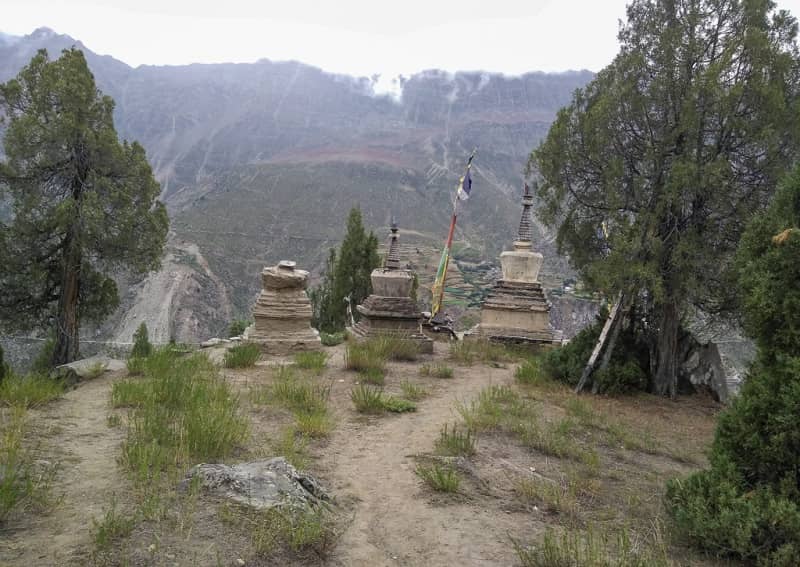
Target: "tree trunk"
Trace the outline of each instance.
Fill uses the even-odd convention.
[[[52,367],[71,362],[77,359],[79,351],[79,330],[78,303],[80,283],[79,279],[81,259],[80,251],[75,239],[70,236],[65,247],[64,273],[62,280],[61,293],[56,320],[56,342],[52,357]]]
[[[657,361],[653,384],[654,393],[661,395],[668,395],[672,398],[676,396],[677,385],[678,334],[680,318],[678,306],[675,298],[667,298],[661,308],[659,330],[656,339],[655,357]]]

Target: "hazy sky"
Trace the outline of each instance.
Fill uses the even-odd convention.
[[[79,39],[96,53],[109,54],[129,64],[182,64],[194,62],[251,62],[261,58],[276,60],[294,59],[335,72],[364,76],[382,72],[386,78],[430,68],[449,70],[483,70],[517,74],[532,70],[602,69],[616,54],[618,21],[625,18],[626,0],[396,0],[392,2],[352,0],[260,0],[3,0],[0,31],[22,36],[43,25]],[[800,0],[783,0],[778,5],[800,14]]]

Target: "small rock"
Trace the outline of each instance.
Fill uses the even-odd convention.
[[[246,563],[245,562],[242,558],[237,558],[236,563],[240,566],[245,566]]]

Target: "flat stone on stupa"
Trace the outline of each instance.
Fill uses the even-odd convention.
[[[306,292],[309,272],[296,268],[296,263],[292,261],[281,261],[275,266],[264,268],[261,274],[262,289],[253,307],[254,324],[247,332],[247,341],[260,345],[266,354],[283,355],[298,351],[313,350],[320,347],[321,343],[318,332],[311,327],[312,306]]]

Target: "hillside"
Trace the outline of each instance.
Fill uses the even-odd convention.
[[[195,313],[192,323],[172,318],[169,329],[159,329],[154,338],[192,342],[220,332],[229,314],[246,315],[258,284],[257,274],[264,265],[290,258],[317,273],[327,252],[343,235],[345,217],[351,206],[361,206],[366,223],[382,235],[393,215],[412,242],[437,247],[444,236],[449,216],[449,199],[469,150],[479,147],[474,170],[474,194],[460,217],[456,240],[477,250],[484,259],[492,260],[512,240],[519,213],[518,198],[528,153],[545,134],[558,109],[568,101],[573,90],[591,79],[589,71],[558,74],[530,73],[516,78],[480,72],[450,74],[429,70],[406,79],[399,100],[374,94],[369,80],[330,74],[302,63],[262,61],[246,64],[130,67],[110,57],[95,54],[73,38],[42,28],[25,37],[0,41],[0,81],[12,77],[39,48],[46,48],[54,58],[60,49],[74,45],[84,50],[100,89],[116,100],[115,120],[121,137],[139,140],[146,149],[172,217],[171,256],[163,269],[167,273],[187,271],[188,284],[171,294],[170,314]],[[125,287],[126,304],[101,333],[114,336],[116,323],[128,313],[150,322],[165,306],[148,304],[145,297],[157,293],[169,294],[174,285],[162,273],[146,291],[144,282]],[[558,276],[567,270],[563,259],[557,259],[549,236],[537,229],[537,246],[546,256],[546,269]],[[207,266],[199,268],[193,256],[179,253],[186,246],[196,247]]]

